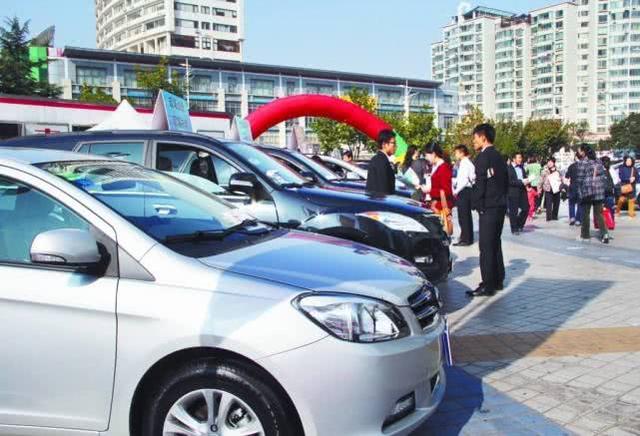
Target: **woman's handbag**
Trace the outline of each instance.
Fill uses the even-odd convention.
[[[440,190],[441,204],[441,210],[437,212],[439,214],[441,222],[444,230],[450,237],[453,233],[453,219],[451,211],[449,208],[448,204],[444,190]]]

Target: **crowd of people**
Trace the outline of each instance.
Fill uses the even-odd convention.
[[[581,227],[580,238],[588,241],[591,237],[591,215],[599,234],[599,240],[607,245],[612,238],[610,232],[615,227],[615,214],[620,215],[623,205],[627,205],[629,218],[635,216],[636,183],[638,176],[633,157],[626,157],[619,168],[614,168],[609,158],[598,159],[594,150],[587,144],[579,144],[574,161],[564,173],[560,171],[553,156],[540,163],[537,156],[525,157],[520,151],[506,159],[494,148],[495,130],[490,124],[480,124],[474,130],[473,147],[476,153],[475,163],[471,160],[469,147],[462,143],[453,149],[455,163],[451,162],[449,156],[438,143],[427,144],[422,150],[415,146],[410,146],[402,163],[396,168],[393,162],[396,146],[395,134],[390,130],[382,131],[378,139],[379,152],[370,160],[366,190],[384,195],[394,194],[396,176],[413,187],[412,198],[423,202],[441,217],[444,228],[450,234],[454,233],[450,210],[456,206],[458,213],[459,237],[454,246],[469,246],[474,244],[473,219],[472,210],[479,213],[479,241],[482,281],[476,290],[468,292],[472,296],[490,296],[503,287],[504,265],[502,258],[501,237],[505,218],[508,214],[512,234],[520,236],[528,223],[544,210],[546,221],[558,221],[561,200],[568,200],[569,225]]]

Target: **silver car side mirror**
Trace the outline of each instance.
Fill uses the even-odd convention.
[[[33,263],[38,264],[85,267],[94,266],[98,265],[102,259],[95,237],[88,230],[74,229],[57,229],[43,232],[37,235],[33,240],[30,251],[30,256]]]

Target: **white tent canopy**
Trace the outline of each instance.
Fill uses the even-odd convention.
[[[112,114],[100,123],[88,130],[96,131],[107,130],[148,130],[152,127],[148,123],[144,121],[140,115],[130,104],[127,100],[123,100]]]

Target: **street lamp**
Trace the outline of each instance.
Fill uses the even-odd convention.
[[[408,84],[408,80],[407,80],[404,85],[396,85],[397,87],[404,88],[405,92],[404,103],[405,118],[408,118],[410,113],[410,104],[411,98],[412,98],[420,94],[420,92],[415,92],[411,93],[410,91],[411,89]]]

